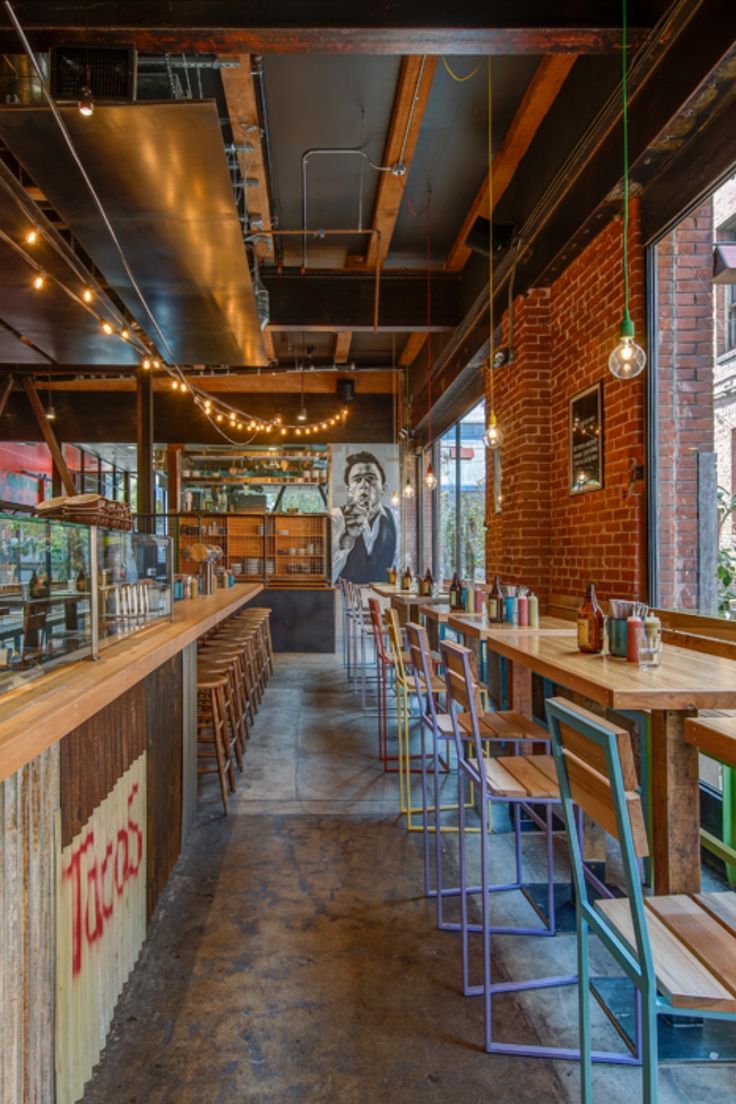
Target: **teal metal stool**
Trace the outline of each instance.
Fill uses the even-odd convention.
[[[630,736],[625,730],[562,698],[548,699],[546,705],[577,897],[581,1096],[582,1104],[592,1104],[591,1032],[589,999],[590,977],[588,942],[590,932],[597,936],[635,986],[641,1011],[644,1104],[657,1104],[657,1018],[662,1015],[736,1021],[736,893],[678,895],[643,898],[639,861],[649,852]],[[574,804],[619,841],[627,898],[590,902],[586,891]]]

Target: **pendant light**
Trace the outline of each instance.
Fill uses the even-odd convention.
[[[395,333],[392,333],[392,429],[394,452],[394,456],[398,448],[397,435],[397,414],[396,391],[397,382],[396,378],[395,349]],[[400,506],[401,498],[398,489],[395,488],[392,493],[390,499],[391,506],[396,509]]]
[[[425,214],[426,270],[427,292],[426,298],[427,308],[427,323],[428,329],[426,345],[427,349],[427,383],[428,405],[428,449],[430,458],[424,476],[424,485],[430,493],[436,489],[438,481],[433,469],[432,460],[433,439],[432,434],[432,380],[433,366],[431,320],[432,316],[431,305],[431,226],[430,222],[431,202],[431,189],[427,199]]]
[[[622,245],[624,286],[624,311],[619,330],[619,342],[610,355],[608,362],[609,370],[614,377],[623,380],[633,379],[642,372],[646,364],[646,353],[635,341],[635,328],[629,312],[629,275],[628,252],[629,208],[629,167],[628,122],[627,57],[627,0],[623,0],[622,9],[622,106],[624,158],[623,235]]]
[[[492,75],[491,60],[489,56],[488,61],[488,191],[489,211],[488,215],[489,225],[489,331],[488,378],[489,411],[483,440],[486,447],[494,451],[500,447],[502,436],[494,409],[494,373],[495,369],[494,346],[494,310],[493,295],[494,291],[493,278],[493,182],[492,171],[493,167],[492,148]]]
[[[403,490],[403,497],[408,500],[412,499],[415,493],[413,485],[409,474],[407,474],[406,482],[405,482]]]

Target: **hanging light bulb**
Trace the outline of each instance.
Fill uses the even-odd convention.
[[[424,483],[426,488],[431,491],[435,490],[438,482],[431,463],[430,461],[424,476]]]
[[[120,332],[120,338],[126,341],[130,338],[130,332],[125,326]]]
[[[91,303],[94,298],[94,294],[91,288],[87,287],[82,290],[82,297],[83,301],[87,303]]]
[[[49,403],[49,404],[46,410],[46,416],[47,420],[52,421],[56,419],[56,414],[55,409],[53,403]]]
[[[306,422],[308,414],[306,409],[303,405],[299,410],[297,416],[297,421],[302,422]]]
[[[488,423],[483,439],[486,447],[495,450],[501,445],[502,435],[497,423],[495,412],[492,410],[489,416]]]
[[[619,332],[619,342],[610,355],[608,362],[609,370],[614,377],[623,380],[633,379],[641,373],[646,365],[647,359],[645,351],[634,340],[635,331],[633,322],[626,310]]]
[[[403,489],[403,497],[406,499],[412,499],[414,496],[414,488],[412,484],[409,476],[408,475]]]
[[[398,508],[400,504],[400,496],[398,491],[394,490],[391,495],[390,501],[392,508]]]
[[[39,236],[39,232],[37,228],[33,227],[34,228],[29,229],[25,235],[24,240],[26,244],[31,245],[35,244],[38,240]]]
[[[112,335],[113,331],[112,325],[107,321],[103,321],[100,326],[101,332],[108,336]]]
[[[160,360],[157,358],[153,358],[152,361],[152,366],[155,370],[156,369],[160,368]]]
[[[141,368],[144,370],[150,370],[151,366],[151,359],[148,357],[144,357],[141,362]]]
[[[32,285],[35,290],[41,290],[45,287],[46,279],[44,272],[38,272],[33,279]]]
[[[95,102],[92,92],[88,85],[84,85],[80,90],[80,95],[78,103],[78,107],[79,113],[85,117],[90,117],[94,114]]]

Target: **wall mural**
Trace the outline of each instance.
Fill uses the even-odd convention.
[[[396,445],[378,444],[374,445],[338,445],[332,447],[331,501],[332,535],[332,567],[333,583],[341,578],[356,583],[385,581],[388,568],[398,564],[399,546],[399,513],[390,504],[390,495],[399,489],[399,453]]]

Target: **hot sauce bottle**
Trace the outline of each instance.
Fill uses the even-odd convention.
[[[585,598],[578,611],[577,618],[577,640],[579,652],[587,653],[599,653],[603,650],[604,616],[596,597],[595,587],[593,583],[588,583]]]

